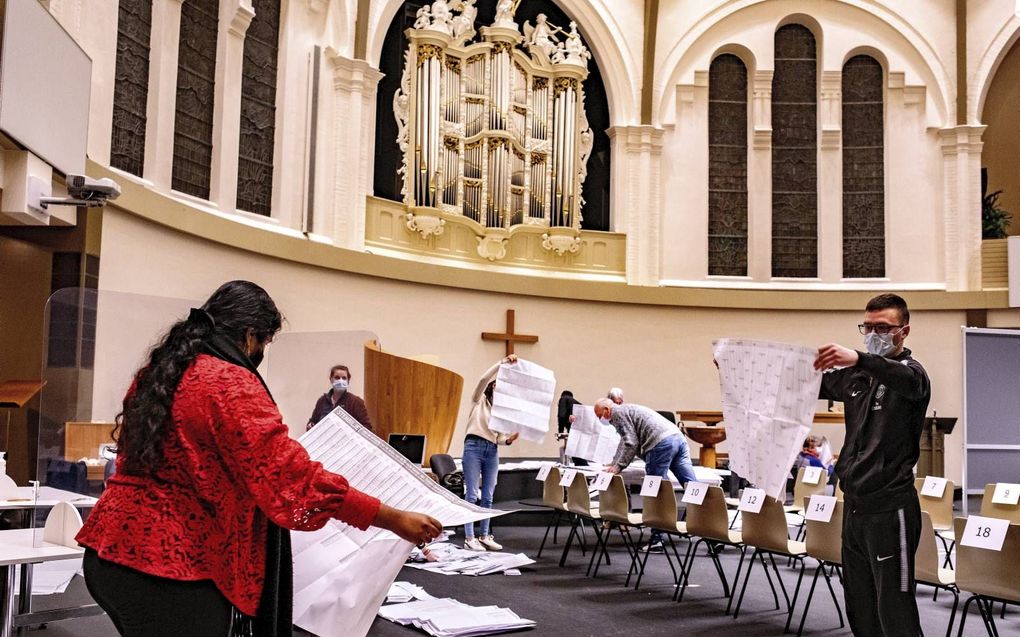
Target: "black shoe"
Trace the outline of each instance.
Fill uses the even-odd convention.
[[[664,546],[661,540],[657,540],[649,543],[649,544],[642,546],[639,550],[642,552],[660,553],[664,552]]]

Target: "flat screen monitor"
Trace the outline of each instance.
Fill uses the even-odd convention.
[[[419,466],[423,465],[426,445],[426,436],[418,434],[409,434],[391,433],[388,437],[388,444],[406,458],[412,463]]]

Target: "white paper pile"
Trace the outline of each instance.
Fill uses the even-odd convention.
[[[81,573],[82,567],[82,558],[73,558],[75,559],[60,560],[38,563],[34,565],[32,573],[32,595],[47,595],[64,593],[75,575]],[[14,581],[20,581],[20,565],[15,565]]]
[[[382,607],[378,613],[380,617],[402,625],[412,625],[438,637],[464,637],[492,634],[535,627],[535,621],[521,618],[509,609],[494,606],[474,607],[449,598],[410,602]]]
[[[426,592],[424,588],[405,581],[398,581],[391,584],[385,603],[404,603],[409,602],[415,599],[420,600],[430,600],[435,598]]]
[[[813,421],[822,375],[813,369],[816,350],[788,344],[736,339],[720,339],[714,343],[716,360],[720,374],[721,398],[732,470],[780,501],[784,500],[787,477]]]
[[[357,637],[366,635],[394,579],[410,553],[412,544],[387,531],[372,527],[362,532],[335,519],[318,531],[292,533],[294,565],[294,623],[321,637]],[[300,438],[312,458],[322,463],[326,469],[344,475],[352,486],[394,507],[430,514],[446,526],[453,526],[505,513],[468,504],[442,487],[371,432],[360,426],[349,414],[338,408]]]
[[[506,434],[519,433],[521,438],[532,442],[541,443],[548,431],[556,383],[553,372],[532,362],[517,358],[516,364],[503,363],[498,370],[494,392],[489,426],[492,431]]]
[[[459,548],[449,543],[433,543],[428,547],[435,561],[408,563],[407,567],[448,575],[471,575],[476,576],[497,573],[534,563],[533,559],[522,553],[514,554],[502,552],[485,552],[471,551]]]
[[[612,460],[619,445],[620,437],[614,427],[601,424],[596,417],[592,407],[578,404],[573,407],[573,414],[575,419],[571,426],[565,449],[565,455],[575,458],[582,458],[601,465],[608,465]]]

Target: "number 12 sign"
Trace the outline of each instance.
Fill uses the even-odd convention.
[[[750,488],[744,488],[738,508],[738,510],[757,514],[760,512],[766,496],[766,492],[762,489]]]

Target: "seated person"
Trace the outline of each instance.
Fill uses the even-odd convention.
[[[371,431],[372,425],[364,402],[362,398],[348,391],[351,375],[348,367],[339,363],[331,368],[329,377],[331,385],[331,389],[322,395],[316,403],[312,414],[305,429],[309,430],[323,418],[337,407],[341,407],[363,426]]]
[[[819,449],[822,442],[820,436],[810,435],[804,440],[802,451],[799,453],[794,465],[794,472],[801,467],[817,467],[825,469],[830,476],[834,470],[834,465],[826,465],[821,459]]]

